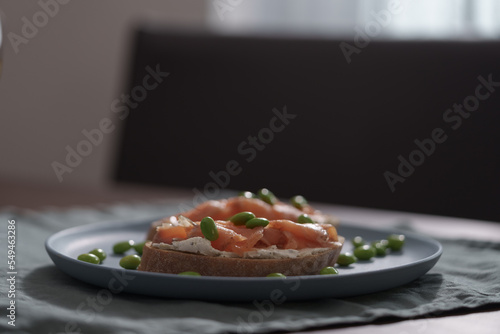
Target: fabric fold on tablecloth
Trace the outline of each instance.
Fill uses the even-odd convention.
[[[16,258],[18,273],[16,279],[16,328],[9,326],[5,317],[0,323],[1,332],[32,333],[163,333],[263,333],[277,331],[293,331],[324,326],[368,323],[378,319],[390,317],[405,319],[445,315],[447,311],[500,303],[500,243],[465,240],[440,240],[444,250],[441,259],[429,273],[406,285],[381,292],[357,297],[298,302],[288,302],[278,305],[256,301],[252,303],[222,303],[163,299],[122,293],[110,296],[102,293],[100,288],[79,281],[57,270],[44,250],[44,241],[52,234],[66,228],[90,223],[120,219],[127,220],[151,219],[177,212],[176,204],[141,204],[133,205],[118,205],[96,208],[77,208],[69,210],[22,211],[10,209],[0,210],[0,220],[4,227],[0,233],[1,244],[5,245],[7,219],[15,219],[17,228]],[[3,296],[9,288],[6,279],[0,279],[0,290]],[[2,275],[7,272],[7,262],[3,261],[0,268]],[[0,308],[5,310],[9,301],[2,297]]]

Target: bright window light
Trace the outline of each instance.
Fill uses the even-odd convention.
[[[381,29],[376,38],[383,39],[500,39],[500,1],[492,0],[210,0],[208,7],[208,23],[211,28],[221,33],[230,34],[250,33],[255,34],[278,34],[309,35],[331,37],[345,37],[354,35],[356,29],[362,29],[374,22],[380,23]]]

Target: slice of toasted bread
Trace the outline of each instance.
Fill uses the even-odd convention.
[[[339,246],[316,254],[297,258],[287,259],[259,259],[237,258],[218,257],[154,248],[151,242],[147,242],[144,247],[141,263],[138,270],[144,271],[176,274],[187,271],[194,271],[199,273],[203,276],[257,277],[264,277],[271,273],[281,273],[287,276],[310,275],[318,274],[321,269],[325,267],[334,265],[341,251],[344,239],[339,236]]]

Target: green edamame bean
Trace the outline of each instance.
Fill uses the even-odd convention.
[[[269,274],[265,277],[280,278],[286,278],[286,276],[284,274],[280,273],[271,273]]]
[[[253,192],[248,191],[245,191],[241,192],[237,195],[239,196],[247,198],[257,198],[257,194],[256,196]]]
[[[382,257],[386,256],[387,252],[387,245],[385,244],[381,241],[375,241],[377,242],[372,242],[371,246],[375,249],[376,253],[376,256],[380,256]]]
[[[388,248],[389,248],[394,251],[398,251],[399,250],[403,247],[405,239],[405,235],[391,234],[392,235],[388,236]]]
[[[101,263],[104,259],[106,259],[107,255],[102,249],[98,248],[97,248],[90,251],[89,254],[92,254],[98,257]]]
[[[245,225],[246,227],[251,229],[259,226],[263,226],[264,227],[268,225],[270,221],[265,218],[253,218],[245,223]]]
[[[372,242],[371,243],[372,246],[375,246],[375,244],[380,244],[386,247],[388,247],[388,240],[384,239],[380,240],[376,240]]]
[[[376,252],[375,248],[369,245],[363,245],[354,249],[354,256],[360,260],[368,260],[375,256]]]
[[[135,270],[139,266],[141,261],[141,257],[135,254],[131,254],[133,255],[128,255],[122,258],[119,263],[121,267],[125,268],[126,269],[130,269]]]
[[[292,197],[290,200],[292,205],[297,208],[301,210],[306,206],[308,205],[308,203],[306,199],[302,196],[300,195],[299,195]]]
[[[353,246],[356,248],[360,246],[362,246],[366,244],[364,240],[361,236],[357,236],[353,238],[352,241]]]
[[[248,221],[256,217],[252,212],[241,212],[237,214],[236,214],[229,219],[232,222],[236,225],[243,225]]]
[[[336,268],[329,266],[322,268],[319,275],[329,275],[338,274],[338,270]]]
[[[84,254],[80,254],[77,258],[78,260],[94,264],[99,264],[100,262],[100,261],[99,257],[93,254],[86,253]]]
[[[258,197],[265,202],[271,205],[274,205],[277,201],[277,199],[273,193],[266,188],[263,188],[258,191]]]
[[[214,219],[210,217],[206,217],[201,220],[200,226],[202,233],[205,237],[207,239],[211,241],[214,241],[218,239],[219,235]]]
[[[134,241],[132,240],[126,240],[128,241],[124,241],[116,243],[113,247],[113,252],[116,254],[122,254],[131,249],[134,244]]]
[[[197,272],[191,271],[185,271],[187,272],[182,272],[177,275],[190,276],[201,276],[201,274]]]
[[[351,253],[349,252],[345,252],[347,253],[341,253],[338,258],[336,263],[340,265],[338,266],[349,266],[349,265],[354,263],[357,262],[357,258]]]
[[[142,242],[137,244],[132,245],[134,246],[133,247],[138,254],[141,255],[142,255],[143,251],[143,248],[145,244],[145,241]]]
[[[310,216],[306,214],[303,214],[298,217],[297,222],[301,224],[305,224],[307,223],[312,224],[316,223],[310,218]]]

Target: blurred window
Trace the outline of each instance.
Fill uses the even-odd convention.
[[[210,26],[221,33],[234,34],[242,33],[265,34],[322,35],[326,37],[346,37],[354,35],[357,29],[363,29],[372,21],[380,24],[380,31],[374,26],[372,32],[374,38],[389,39],[494,39],[500,37],[500,1],[492,0],[336,0],[210,0],[208,20]]]

